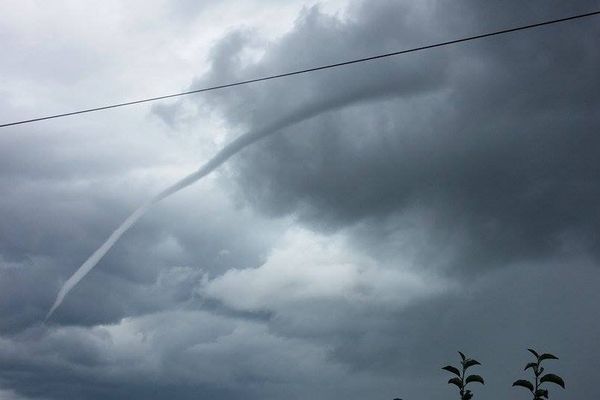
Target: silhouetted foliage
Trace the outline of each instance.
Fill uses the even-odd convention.
[[[535,362],[530,362],[525,365],[524,372],[531,368],[535,378],[533,382],[523,379],[519,379],[511,385],[523,387],[529,390],[533,396],[533,400],[547,400],[550,394],[543,384],[552,383],[557,385],[565,389],[565,383],[562,377],[555,374],[549,373],[544,374],[545,369],[541,363],[546,360],[558,360],[558,357],[549,353],[544,353],[540,354],[532,349],[527,349],[535,358]],[[480,375],[474,374],[467,375],[467,370],[473,366],[482,365],[477,360],[466,357],[464,353],[458,351],[461,358],[460,367],[449,365],[441,368],[456,376],[449,379],[448,384],[457,386],[461,400],[470,400],[474,397],[471,390],[467,389],[467,385],[474,382],[484,384],[484,380]],[[395,398],[392,400],[403,400],[400,398]]]
[[[472,391],[466,388],[467,384],[475,382],[484,384],[483,378],[479,375],[466,375],[466,371],[471,367],[478,365],[482,365],[478,361],[466,357],[463,353],[459,351],[459,354],[461,358],[461,369],[450,365],[441,368],[457,376],[450,379],[447,383],[456,385],[458,387],[461,400],[470,400],[473,396]]]
[[[539,353],[532,349],[527,349],[536,359],[536,361],[527,363],[524,370],[532,369],[535,379],[533,383],[530,381],[521,379],[514,382],[512,386],[519,386],[528,389],[532,394],[534,400],[541,400],[548,399],[549,395],[548,390],[540,387],[542,384],[547,382],[556,384],[564,389],[565,385],[564,381],[560,376],[549,373],[542,375],[545,369],[542,366],[542,361],[547,360],[557,359],[559,358],[549,353],[544,353],[540,355]]]

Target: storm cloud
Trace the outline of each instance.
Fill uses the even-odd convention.
[[[599,94],[596,76],[598,57],[593,41],[581,39],[599,35],[593,21],[584,22],[456,46],[447,49],[333,71],[215,96],[211,104],[233,124],[253,127],[316,99],[341,96],[356,100],[340,110],[324,110],[320,116],[297,126],[242,155],[234,172],[241,197],[269,215],[293,214],[314,228],[328,232],[359,224],[380,225],[382,220],[422,212],[435,221],[427,234],[435,248],[450,246],[460,248],[451,266],[476,270],[490,266],[542,257],[576,243],[581,249],[598,255],[599,214],[595,204],[598,197],[597,132],[600,122],[596,112]],[[236,36],[223,43],[208,82],[229,81],[241,76],[257,76],[258,72],[282,70],[299,60],[281,54],[309,55],[314,64],[341,58],[341,54],[371,54],[423,44],[449,34],[448,29],[432,31],[426,24],[414,24],[417,11],[407,12],[404,6],[388,3],[375,8],[365,3],[356,12],[361,21],[340,23],[312,8],[297,23],[297,29],[278,42],[257,65],[244,68],[236,63],[244,45],[231,46]],[[462,20],[461,32],[482,32],[486,28],[475,4],[468,8],[473,17]],[[453,21],[452,14],[465,10],[447,8],[431,13],[440,19]],[[506,26],[512,17],[509,6],[498,15],[494,26]],[[333,49],[315,45],[324,42],[342,42]],[[565,15],[577,9],[561,7]]]
[[[554,389],[552,398],[599,397],[593,379],[598,368],[599,236],[600,127],[599,24],[592,18],[326,71],[208,93],[171,102],[3,130],[0,141],[0,397],[9,399],[208,398],[220,399],[443,398],[454,395],[441,366],[456,362],[458,349],[478,359],[487,385],[476,388],[475,395],[495,399],[527,395],[509,385],[521,377],[530,346],[561,357],[548,368],[566,378],[567,390]],[[108,1],[88,24],[89,9],[61,4],[62,18],[41,6],[0,11],[0,37],[13,57],[1,67],[0,118],[7,120],[36,112],[168,91],[178,85],[191,89],[377,54],[593,10],[600,5],[594,1],[477,2],[339,1],[310,4],[300,1],[203,4],[155,1],[140,7]],[[134,227],[68,297],[47,326],[41,322],[59,287],[125,216],[152,194],[191,171],[245,133],[262,131],[273,126],[277,132],[236,154],[213,175],[158,205]],[[93,101],[83,96],[93,89],[98,95]]]

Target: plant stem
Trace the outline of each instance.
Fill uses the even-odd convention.
[[[461,400],[463,400],[464,396],[464,388],[465,370],[464,363],[460,363],[462,364],[462,369],[461,384],[462,388],[461,386],[460,392]]]
[[[534,396],[534,400],[535,400],[537,391],[539,387],[539,368],[541,367],[540,365],[539,358],[538,360],[538,364],[534,371],[535,377],[535,385]]]

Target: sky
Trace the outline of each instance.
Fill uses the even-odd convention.
[[[531,359],[527,347],[559,356],[545,368],[565,378],[566,390],[549,385],[551,399],[600,398],[597,376],[600,348],[600,207],[600,89],[600,16],[326,71],[163,101],[0,129],[0,400],[191,399],[446,399],[457,394],[442,366],[459,363],[457,349],[478,360],[486,386],[472,386],[477,399],[529,398],[525,389],[511,387],[512,381],[531,377],[522,369]],[[338,0],[102,1],[0,1],[0,123],[210,86],[378,54],[600,9],[599,1],[535,0],[528,2]],[[154,206],[67,297],[48,322],[43,320],[63,283],[135,208],[205,162],[238,136],[275,127],[275,132],[239,152],[206,178]]]

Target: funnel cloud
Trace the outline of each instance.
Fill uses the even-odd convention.
[[[226,146],[196,171],[188,175],[170,186],[140,206],[123,221],[97,250],[90,256],[62,286],[52,306],[45,317],[46,322],[62,303],[68,294],[100,261],[114,245],[153,205],[202,179],[220,166],[230,158],[248,146],[268,136],[315,116],[340,107],[348,103],[356,103],[369,94],[367,93],[362,96],[357,96],[346,101],[334,98],[327,101],[318,101],[285,117],[280,119],[261,129],[244,134]]]

